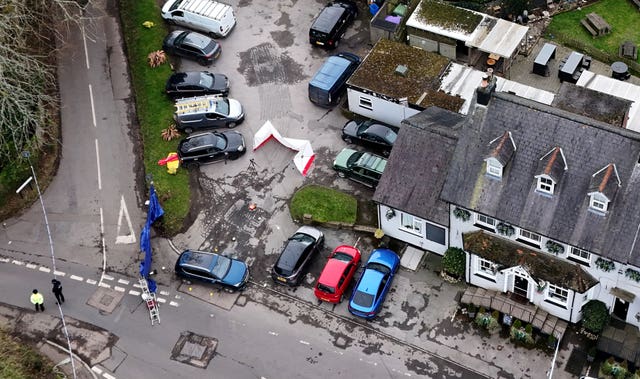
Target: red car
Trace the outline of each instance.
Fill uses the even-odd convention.
[[[333,303],[342,302],[344,293],[355,273],[358,267],[361,257],[361,253],[357,248],[347,245],[343,245],[336,248],[330,256],[319,278],[314,290],[315,296],[320,300]]]

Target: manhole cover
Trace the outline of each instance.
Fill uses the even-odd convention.
[[[113,296],[107,295],[106,294],[101,297],[100,302],[101,305],[108,306],[113,302],[114,298]]]
[[[88,300],[87,304],[103,312],[112,313],[113,311],[121,301],[124,296],[124,292],[119,292],[103,287],[99,287]]]
[[[217,339],[211,338],[186,331],[181,333],[180,337],[172,350],[170,359],[200,368],[206,368],[214,354],[217,346]]]

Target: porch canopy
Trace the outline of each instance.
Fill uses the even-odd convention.
[[[546,281],[551,284],[572,290],[578,293],[584,293],[599,282],[578,264],[572,264],[551,254],[527,248],[512,241],[491,235],[482,230],[463,234],[463,246],[465,251],[479,256],[496,264],[501,271],[513,267],[519,266],[527,271],[533,278]]]
[[[477,28],[473,40],[467,42],[467,46],[474,47],[481,51],[491,54],[497,55],[506,59],[511,58],[518,51],[520,44],[526,36],[529,28],[525,26],[514,23],[501,19],[497,19],[489,16],[485,16],[487,22],[483,21]]]

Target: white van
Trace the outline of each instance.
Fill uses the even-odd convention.
[[[233,9],[230,5],[225,4],[212,0],[169,0],[162,6],[162,16],[168,23],[179,25],[207,33],[210,37],[217,38],[224,37],[228,35],[235,25],[236,19]]]

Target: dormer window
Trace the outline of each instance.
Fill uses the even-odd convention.
[[[600,194],[596,193],[596,194],[591,195],[590,203],[590,207],[594,210],[602,212],[606,212],[607,210],[609,201],[605,197]]]
[[[615,164],[609,164],[594,174],[592,176],[588,192],[589,200],[589,209],[597,213],[604,214],[609,210],[609,205],[613,200],[621,184]]]
[[[489,151],[488,155],[485,159],[486,165],[486,174],[495,178],[502,178],[504,169],[512,158],[516,150],[516,147],[512,137],[511,132],[505,131],[502,135],[489,142]]]
[[[555,181],[549,177],[543,175],[538,177],[538,179],[537,190],[544,193],[551,194],[551,195],[554,193]]]

